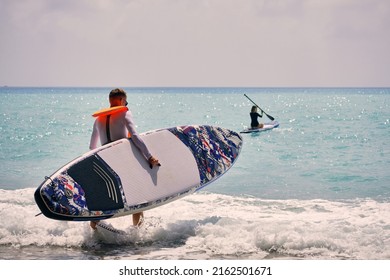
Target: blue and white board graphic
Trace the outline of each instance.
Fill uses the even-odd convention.
[[[159,159],[161,166],[151,169],[146,160],[130,139],[125,138],[103,146],[88,152],[65,165],[44,181],[35,192],[35,201],[44,215],[50,218],[60,220],[73,220],[77,221],[98,220],[141,212],[170,202],[201,189],[221,176],[232,167],[239,155],[243,144],[241,136],[236,132],[220,127],[205,125],[193,125],[161,129],[141,134],[142,138],[153,155]]]

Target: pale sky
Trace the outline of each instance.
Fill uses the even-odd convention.
[[[367,86],[390,87],[390,0],[384,0],[65,0],[0,0],[0,86],[101,86],[142,87],[177,86],[200,87],[204,86],[245,87],[258,87],[345,86],[362,87]]]

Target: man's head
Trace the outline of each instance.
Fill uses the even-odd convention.
[[[111,107],[116,106],[127,106],[127,96],[126,92],[123,89],[117,88],[110,91],[109,98],[110,105]]]

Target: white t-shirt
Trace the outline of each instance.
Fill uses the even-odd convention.
[[[131,111],[124,111],[126,112],[121,112],[110,115],[109,125],[110,135],[111,141],[115,141],[124,138],[128,138],[128,132],[132,133],[131,134],[131,139],[136,146],[142,152],[147,160],[152,156],[144,142],[139,136],[135,128]],[[108,142],[106,130],[106,124],[107,116],[101,116],[96,118],[93,127],[93,131],[91,136],[90,145],[89,149],[93,149],[97,147],[99,138],[102,145]]]

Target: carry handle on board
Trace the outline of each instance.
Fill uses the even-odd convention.
[[[245,94],[243,95],[246,97],[257,107],[272,121],[274,120],[274,118],[266,113],[267,112],[263,112],[265,111],[263,110],[255,103]]]

